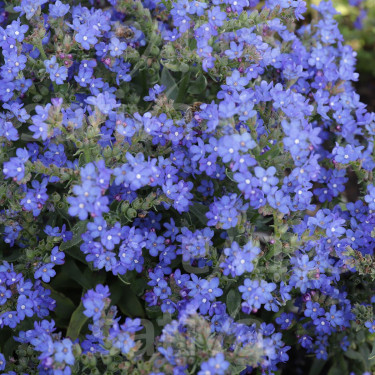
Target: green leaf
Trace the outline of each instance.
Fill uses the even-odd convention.
[[[363,361],[363,357],[362,357],[361,353],[358,352],[351,349],[349,349],[343,354],[348,358],[354,360]]]
[[[206,214],[207,213],[209,209],[208,207],[198,203],[194,203],[191,207],[190,205],[189,211],[204,225],[206,225],[207,221]]]
[[[54,312],[59,319],[64,320],[69,320],[69,318],[75,309],[75,305],[70,298],[69,298],[64,294],[55,290],[48,284],[43,283],[44,288],[49,289],[51,292],[51,298],[53,298],[56,302],[56,307],[54,311]]]
[[[118,278],[126,285],[130,285],[131,283],[126,279],[126,275],[118,275]]]
[[[116,285],[114,289],[116,290],[117,298],[114,300],[117,300],[116,304],[117,304],[122,313],[130,317],[145,317],[145,312],[142,304],[139,299],[129,286],[125,285],[120,282],[120,285]]]
[[[138,296],[142,296],[144,292],[144,291],[147,287],[147,280],[142,278],[138,279],[137,279],[132,282],[131,283],[131,288],[136,295]]]
[[[77,308],[73,313],[67,330],[67,337],[70,337],[72,341],[73,341],[78,338],[81,331],[83,327],[88,319],[88,317],[83,314],[84,308],[82,301],[79,306]]]
[[[5,256],[3,255],[4,251],[1,252],[0,260],[9,262],[13,262],[17,260],[22,254],[22,249],[11,249],[11,254],[7,256]]]
[[[231,289],[228,293],[226,297],[226,304],[228,313],[234,318],[238,313],[241,307],[241,296],[237,289]]]
[[[207,81],[206,77],[202,74],[200,74],[196,80],[191,83],[187,91],[191,94],[203,94],[205,90],[207,85]]]
[[[375,358],[375,342],[373,343],[372,352],[370,354],[368,359],[371,360]]]
[[[176,100],[176,99],[178,95],[178,87],[175,80],[168,69],[164,66],[162,70],[161,77],[161,81],[160,79],[161,84],[165,86],[166,87],[166,91],[165,93],[168,99]]]
[[[148,318],[153,319],[153,320],[162,315],[163,314],[159,306],[148,306],[147,308],[146,306],[146,311]]]
[[[322,370],[326,363],[327,362],[319,359],[315,359],[312,365],[308,374],[309,375],[320,375]]]
[[[342,355],[337,356],[334,361],[332,366],[328,372],[328,375],[340,375],[349,373],[348,369],[348,365],[346,360],[345,359]]]
[[[73,259],[68,259],[65,264],[64,267],[64,272],[68,273],[71,279],[75,281],[85,289],[89,289],[95,286],[96,285],[95,278],[96,277],[89,277],[86,273],[86,275],[83,274]]]

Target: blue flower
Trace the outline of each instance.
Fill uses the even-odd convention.
[[[56,18],[62,17],[66,14],[67,14],[70,8],[71,7],[67,4],[62,3],[60,0],[58,0],[54,3],[56,4],[49,4],[49,13],[51,17]]]
[[[56,246],[52,249],[51,254],[50,261],[55,264],[57,265],[61,265],[65,263],[65,259],[64,261],[65,256],[64,252],[58,250],[60,249]]]
[[[288,329],[291,325],[294,319],[294,314],[292,313],[282,313],[278,318],[277,316],[276,321],[281,327],[281,329]]]
[[[109,45],[110,55],[114,57],[122,55],[125,50],[127,49],[127,45],[125,42],[121,42],[118,38],[114,37],[112,37]]]
[[[18,316],[22,321],[26,316],[30,317],[34,315],[34,310],[33,312],[34,305],[33,301],[29,299],[24,295],[20,295],[18,298],[17,303],[17,310]]]
[[[6,365],[6,361],[4,356],[1,352],[0,355],[0,370],[4,370]]]
[[[255,174],[258,179],[263,192],[265,193],[269,193],[271,189],[271,187],[275,186],[278,182],[278,180],[274,175],[276,172],[276,168],[272,166],[268,168],[266,170],[261,167],[256,166],[254,169]]]
[[[39,267],[34,274],[34,277],[37,279],[41,278],[44,282],[48,283],[52,277],[54,277],[56,274],[55,270],[53,269],[54,265],[53,263],[46,263],[48,264],[44,264]]]
[[[72,347],[73,345],[70,339],[66,338],[59,342],[55,342],[54,344],[55,352],[54,357],[56,361],[65,363],[71,365],[73,365],[75,361],[74,356],[72,351]]]
[[[229,362],[225,360],[224,354],[223,353],[219,353],[214,357],[210,358],[209,360],[202,363],[200,371],[199,370],[198,375],[206,375],[210,374],[214,375],[224,375],[229,366]]]
[[[374,321],[370,322],[372,321],[367,321],[365,322],[365,326],[368,328],[370,333],[375,333],[375,319]]]
[[[19,136],[17,131],[14,127],[11,122],[5,121],[3,121],[0,117],[0,136],[2,136],[6,138],[7,140],[11,141],[15,141],[19,139]]]

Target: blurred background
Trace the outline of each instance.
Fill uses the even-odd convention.
[[[361,101],[367,104],[370,111],[375,111],[375,0],[332,0],[336,10],[341,13],[336,16],[336,20],[339,22],[339,26],[347,44],[350,44],[357,53],[357,71],[360,75],[359,81],[355,83],[357,90],[361,97]],[[317,4],[320,0],[308,0],[308,4]]]

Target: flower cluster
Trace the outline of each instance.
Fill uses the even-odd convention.
[[[358,80],[355,51],[343,41],[331,1],[322,1],[308,10],[305,1],[233,0],[194,1],[182,0],[121,0],[72,2],[37,0],[18,0],[0,15],[0,128],[2,179],[0,186],[0,306],[0,368],[6,374],[152,374],[157,375],[274,373],[294,365],[292,353],[324,360],[342,375],[374,370],[375,363],[370,346],[374,331],[375,233],[374,133],[375,117],[361,101],[351,82]]]

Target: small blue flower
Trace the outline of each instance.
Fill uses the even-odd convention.
[[[34,277],[37,279],[41,278],[44,282],[48,283],[52,277],[54,277],[56,274],[55,270],[53,269],[54,265],[53,263],[46,263],[48,264],[44,264],[38,268],[34,274]]]

